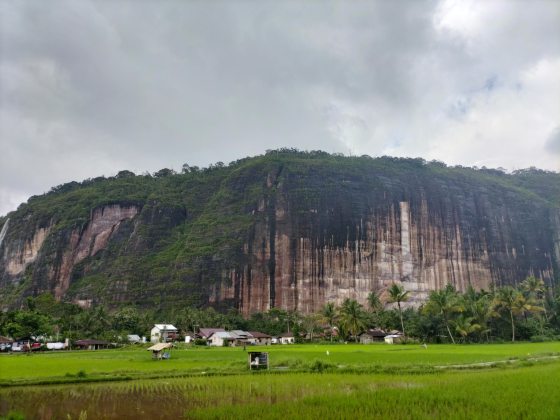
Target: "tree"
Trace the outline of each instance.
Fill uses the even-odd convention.
[[[450,328],[450,318],[451,314],[461,312],[463,311],[463,307],[459,304],[456,292],[453,286],[448,284],[445,288],[430,292],[429,298],[424,308],[424,313],[435,315],[441,315],[443,319],[450,338],[453,344],[456,344]]]
[[[330,341],[332,342],[332,329],[336,320],[337,316],[337,313],[336,308],[334,302],[327,302],[323,307],[321,311],[321,314],[326,323],[328,324],[329,328]]]
[[[30,311],[18,311],[15,315],[13,321],[8,323],[6,327],[6,330],[9,335],[15,338],[32,337],[36,337],[50,334],[52,330],[51,325],[51,320],[46,316]]]
[[[546,288],[543,280],[535,277],[536,276],[529,276],[520,285],[523,292],[530,305],[534,307],[540,307],[544,314],[546,319],[548,319],[544,302],[545,292]]]
[[[521,284],[521,289],[523,290],[526,297],[535,303],[540,302],[543,298],[544,293],[545,289],[545,285],[543,280],[532,276],[528,276]]]
[[[119,171],[115,177],[115,178],[119,179],[126,178],[132,178],[136,176],[135,173],[128,170],[121,170],[123,171]]]
[[[373,313],[377,313],[381,311],[383,308],[383,306],[381,302],[380,297],[377,291],[373,291],[368,294],[368,295],[367,299],[369,308]]]
[[[409,292],[404,290],[404,287],[393,282],[391,286],[388,290],[389,296],[388,303],[397,303],[398,310],[400,318],[402,331],[403,335],[405,335],[405,331],[403,319],[402,314],[401,302],[407,301],[409,296],[408,297]]]
[[[358,333],[365,329],[367,317],[362,305],[355,300],[347,298],[344,301],[340,309],[340,317],[341,325],[345,331],[348,331],[354,338],[357,343],[358,338]]]
[[[509,286],[498,289],[494,299],[494,305],[497,310],[507,314],[511,323],[512,335],[512,342],[515,342],[515,328],[514,315],[518,313],[520,306],[523,307],[525,299],[519,291]]]
[[[463,306],[468,313],[473,317],[473,322],[480,326],[479,333],[485,335],[487,341],[489,341],[489,334],[490,330],[489,325],[490,319],[496,315],[492,302],[492,296],[488,293],[483,291],[477,292],[471,287],[469,287],[463,296]]]
[[[167,168],[163,168],[153,174],[153,176],[157,178],[166,177],[170,176],[175,174],[175,171],[171,169]]]
[[[321,317],[321,314],[312,314],[314,313],[303,316],[301,320],[301,326],[303,330],[309,338],[311,342],[313,339],[313,334],[317,331]]]
[[[139,315],[137,309],[132,307],[127,307],[119,310],[113,316],[113,328],[117,331],[125,331],[128,333],[140,333],[139,324]]]
[[[461,336],[463,340],[466,340],[467,336],[471,334],[480,330],[481,326],[478,324],[473,322],[475,318],[471,317],[467,317],[461,314],[452,322],[455,326],[455,331]]]

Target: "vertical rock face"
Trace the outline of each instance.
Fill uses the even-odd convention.
[[[54,290],[56,298],[60,299],[69,287],[70,276],[75,265],[83,261],[86,257],[93,256],[98,252],[106,247],[110,238],[118,229],[122,221],[133,218],[138,212],[137,207],[122,207],[118,205],[113,205],[96,209],[92,212],[90,220],[85,229],[82,231],[76,229],[72,231],[69,242],[62,255],[60,265],[52,268],[50,275],[55,282],[56,286]]]
[[[29,264],[33,263],[36,259],[44,241],[50,230],[50,225],[49,227],[36,229],[34,235],[28,240],[12,242],[10,247],[5,247],[5,251],[3,257],[6,262],[6,269],[7,273],[13,276],[21,274]]]
[[[211,301],[233,300],[244,315],[277,307],[307,313],[317,311],[328,301],[340,304],[346,297],[367,305],[367,296],[372,290],[382,291],[394,282],[401,284],[410,292],[411,304],[418,304],[426,298],[429,292],[451,284],[463,292],[469,285],[477,289],[488,289],[494,284],[515,284],[533,273],[551,284],[554,280],[554,261],[559,261],[558,255],[551,259],[550,251],[558,254],[560,225],[557,211],[551,215],[556,220],[554,247],[550,241],[550,235],[535,226],[527,228],[526,209],[517,205],[517,209],[510,208],[507,201],[497,201],[462,190],[460,201],[438,194],[439,199],[430,198],[420,189],[416,193],[403,194],[403,200],[378,192],[335,197],[318,205],[302,208],[302,199],[290,187],[279,185],[277,192],[259,206],[260,218],[244,248],[247,262],[242,268],[228,271],[227,279],[213,288]],[[548,217],[549,209],[537,208],[531,218]]]
[[[4,287],[22,282],[26,268],[37,261],[42,263],[41,270],[37,270],[38,273],[46,273],[45,278],[36,280],[36,286],[46,291],[51,289],[59,300],[68,288],[72,271],[76,265],[89,256],[93,256],[101,250],[105,249],[111,237],[118,229],[122,221],[133,218],[138,212],[137,207],[122,207],[118,205],[111,205],[98,208],[92,211],[88,222],[83,229],[75,228],[66,237],[57,235],[49,236],[53,228],[51,224],[33,229],[31,237],[27,240],[19,238],[10,241],[3,246],[4,251],[0,260],[0,273],[3,272],[2,281]],[[49,238],[54,246],[47,249],[43,248]]]

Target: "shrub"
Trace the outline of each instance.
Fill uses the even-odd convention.
[[[320,360],[317,359],[310,363],[309,369],[313,372],[316,372],[321,373],[325,371],[331,370],[335,367],[333,364]]]

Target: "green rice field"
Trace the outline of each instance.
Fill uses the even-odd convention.
[[[531,418],[560,419],[560,342],[485,345],[429,345],[427,349],[417,345],[304,345],[260,347],[255,349],[269,351],[271,365],[269,371],[251,372],[247,371],[247,354],[240,348],[174,348],[171,360],[155,361],[145,349],[136,348],[96,351],[78,351],[54,353],[0,355],[0,416],[31,419],[164,418],[328,418]]]

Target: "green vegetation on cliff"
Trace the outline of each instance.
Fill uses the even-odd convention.
[[[362,218],[374,212],[382,214],[402,201],[410,201],[412,216],[420,215],[423,199],[429,203],[431,222],[450,232],[458,225],[462,229],[465,246],[482,256],[482,245],[497,256],[489,263],[497,284],[517,282],[537,269],[546,274],[549,284],[558,279],[558,262],[553,248],[559,237],[560,174],[532,169],[507,174],[498,170],[449,167],[440,162],[427,162],[421,159],[355,157],[282,149],[260,156],[238,160],[227,165],[219,163],[204,169],[185,165],[181,174],[165,168],[153,174],[136,175],[126,170],[110,178],[102,177],[56,186],[47,194],[32,197],[16,211],[0,219],[0,227],[9,216],[10,224],[2,249],[22,249],[40,228],[49,228],[49,233],[35,259],[21,274],[13,275],[7,271],[8,261],[0,259],[0,303],[4,306],[19,306],[24,297],[54,290],[73,234],[81,235],[88,225],[95,210],[114,205],[139,209],[135,219],[121,220],[106,247],[72,266],[65,299],[90,299],[114,307],[124,303],[144,307],[170,308],[185,305],[207,305],[215,284],[231,281],[232,273],[242,273],[253,263],[247,250],[263,247],[262,243],[253,243],[256,226],[264,225],[274,237],[274,215],[280,203],[290,212],[290,240],[311,237],[315,246],[322,247],[329,241],[335,246],[364,237],[359,228]],[[502,254],[512,247],[517,249],[518,257],[515,268]],[[272,279],[276,269],[274,259],[259,267]],[[214,303],[225,307],[237,306],[238,295]],[[274,242],[270,241],[270,254],[274,254]]]

